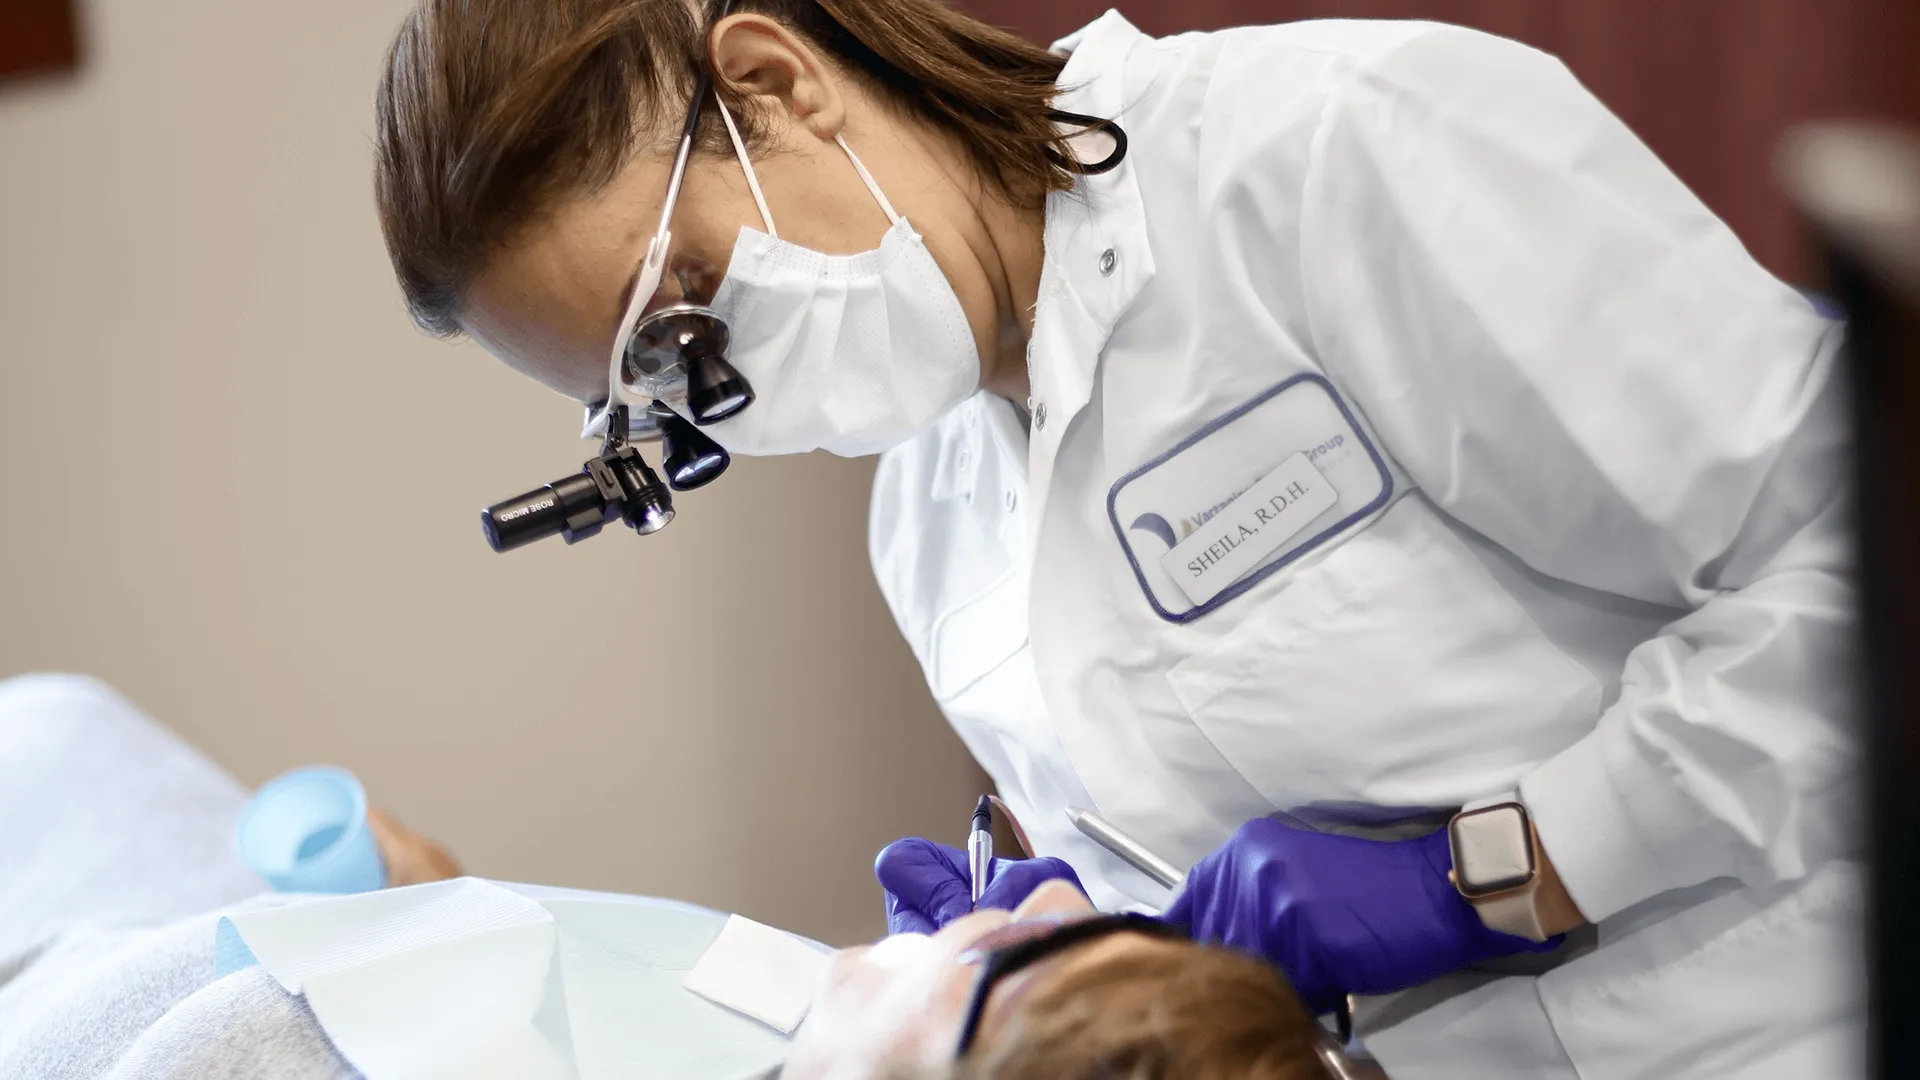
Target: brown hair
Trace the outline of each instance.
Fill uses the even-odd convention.
[[[447,337],[459,332],[461,294],[491,252],[563,196],[594,190],[612,179],[651,134],[673,137],[706,57],[707,15],[696,15],[689,0],[417,0],[391,47],[376,103],[376,198],[383,234],[411,314],[423,330]],[[853,74],[877,86],[911,114],[955,135],[998,195],[1027,207],[1073,184],[1063,138],[1046,116],[1064,60],[1031,43],[954,11],[938,0],[737,0],[734,10],[765,13],[795,29]],[[750,148],[760,144],[755,114],[735,87],[719,86]],[[721,124],[703,121],[705,149],[726,151]]]
[[[1179,942],[1133,949],[1097,963],[1073,967],[1039,979],[1020,997],[1017,1012],[996,1038],[975,1047],[954,1080],[1325,1080],[1329,1076],[1315,1049],[1319,1026],[1276,969],[1252,957],[1218,947]]]

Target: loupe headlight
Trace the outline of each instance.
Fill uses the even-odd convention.
[[[610,420],[617,422],[599,456],[584,463],[580,472],[484,509],[482,515],[483,534],[495,552],[503,552],[558,534],[570,544],[597,534],[604,525],[619,519],[641,536],[656,532],[671,521],[675,515],[671,494],[634,446],[625,442],[626,407],[610,409]]]

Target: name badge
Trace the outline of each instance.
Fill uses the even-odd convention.
[[[1152,610],[1168,622],[1185,623],[1217,609],[1300,558],[1346,535],[1390,504],[1405,488],[1329,380],[1315,372],[1285,380],[1205,423],[1179,443],[1116,481],[1109,493],[1106,508],[1116,538]]]
[[[1163,568],[1195,605],[1204,605],[1262,561],[1270,553],[1305,528],[1339,500],[1335,490],[1304,453],[1295,453],[1274,470],[1210,517],[1204,527],[1171,549],[1160,561]]]

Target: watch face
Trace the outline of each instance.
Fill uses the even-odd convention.
[[[1531,836],[1524,808],[1516,803],[1503,803],[1458,815],[1453,821],[1450,832],[1455,878],[1460,892],[1469,897],[1485,896],[1526,885],[1532,880],[1535,872]]]

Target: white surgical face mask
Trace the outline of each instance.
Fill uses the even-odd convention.
[[[727,322],[732,336],[728,359],[751,382],[757,398],[751,407],[703,429],[730,452],[752,455],[802,453],[821,448],[848,457],[879,453],[902,442],[974,392],[979,384],[979,358],[971,330],[954,290],[916,232],[893,208],[844,140],[835,138],[893,224],[876,250],[849,256],[830,256],[780,240],[733,121],[722,104],[721,110],[767,231],[742,227],[723,281],[710,305]]]

